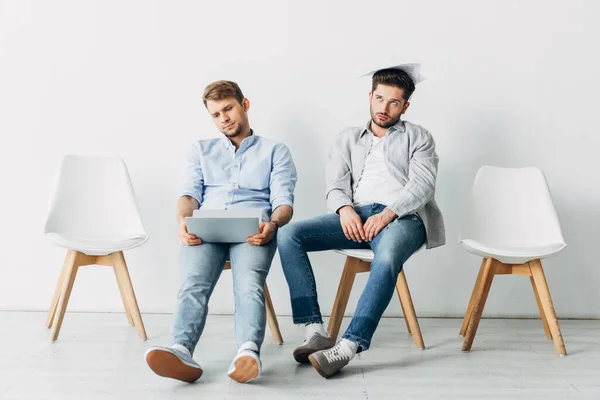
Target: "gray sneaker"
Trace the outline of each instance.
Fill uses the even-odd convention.
[[[308,357],[309,360],[312,365],[322,377],[327,378],[335,374],[350,362],[351,358],[338,343],[333,347],[327,350],[319,351],[312,354]]]
[[[167,347],[155,346],[148,349],[145,354],[145,358],[148,365],[157,375],[171,378],[191,383],[200,378],[203,373],[203,371],[199,364],[195,362],[189,354],[173,347]]]
[[[297,362],[302,363],[309,363],[309,356],[315,352],[332,348],[336,344],[330,337],[322,335],[318,333],[314,333],[311,337],[304,340],[303,344],[295,349],[293,353],[294,358]]]

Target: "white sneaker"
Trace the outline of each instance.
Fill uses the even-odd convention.
[[[244,383],[248,382],[256,378],[261,374],[262,368],[262,364],[260,359],[257,345],[252,342],[245,342],[240,348],[230,367],[228,374],[229,377],[237,382]]]
[[[199,364],[195,362],[186,348],[180,345],[173,345],[170,347],[155,346],[148,349],[145,353],[146,362],[153,371],[160,376],[167,377],[191,383],[199,379],[203,373],[203,371]]]

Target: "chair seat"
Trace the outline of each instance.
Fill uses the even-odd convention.
[[[532,260],[545,258],[556,254],[567,246],[563,243],[552,243],[543,245],[529,246],[500,246],[496,245],[492,246],[486,243],[470,239],[465,239],[460,242],[467,251],[485,258],[491,257],[505,264],[523,264]]]
[[[374,252],[370,249],[351,249],[347,250],[333,250],[336,252],[343,255],[356,258],[361,260],[363,261],[370,262],[373,260],[374,256]]]
[[[352,257],[368,262],[372,262],[374,256],[374,252],[370,249],[338,249],[333,251],[343,255]],[[425,244],[417,250],[415,254],[425,247]]]
[[[54,232],[46,234],[55,245],[69,249],[78,251],[85,254],[97,256],[110,254],[115,252],[128,250],[140,246],[148,240],[147,235],[134,236],[127,236],[93,237],[74,237],[67,235]]]

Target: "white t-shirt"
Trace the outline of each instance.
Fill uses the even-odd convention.
[[[372,146],[367,156],[363,171],[354,195],[354,206],[361,206],[378,203],[388,206],[398,199],[403,188],[400,182],[392,176],[385,164],[383,150],[385,137],[380,138],[371,134],[373,138]]]

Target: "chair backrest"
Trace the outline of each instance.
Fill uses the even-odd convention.
[[[91,239],[102,237],[124,238],[146,236],[125,162],[119,157],[84,157],[72,155],[66,155],[61,162],[45,226],[45,234],[56,233]]]
[[[532,167],[526,168],[503,168],[488,166],[482,166],[477,173],[472,188],[471,195],[461,239],[471,239],[480,241],[484,243],[503,246],[518,247],[555,244],[565,244],[559,222],[544,174],[539,168]]]

